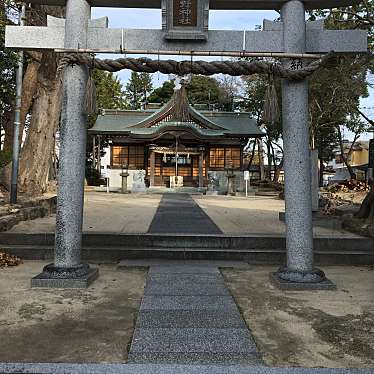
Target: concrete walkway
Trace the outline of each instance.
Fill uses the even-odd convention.
[[[222,232],[210,218],[188,194],[164,194],[159,205],[148,232],[151,233],[186,233],[201,234],[222,234]]]
[[[150,268],[143,298],[141,305],[129,354],[129,363],[186,364],[248,364],[257,365],[261,363],[255,343],[241,316],[231,295],[225,285],[222,277],[217,267],[210,265],[189,265],[157,265]]]

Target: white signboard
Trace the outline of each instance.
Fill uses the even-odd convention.
[[[250,179],[250,174],[248,170],[244,171],[244,179],[245,181],[249,181]]]
[[[101,170],[101,177],[104,178],[109,178],[109,170],[106,168],[105,168]]]

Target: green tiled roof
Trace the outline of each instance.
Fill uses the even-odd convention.
[[[195,132],[198,136],[207,137],[258,137],[263,135],[263,132],[258,128],[255,120],[251,118],[249,113],[224,112],[212,111],[197,111],[190,106],[191,112],[196,115],[196,118],[201,121],[206,128],[194,124],[190,122],[171,122],[163,121],[151,127],[146,125],[158,119],[158,115],[164,114],[165,106],[159,110],[141,110],[137,111],[129,110],[118,111],[112,110],[105,110],[98,117],[96,122],[89,132],[93,134],[106,134],[121,135],[135,137],[151,137],[170,127],[175,131],[179,128],[184,130],[188,129]]]

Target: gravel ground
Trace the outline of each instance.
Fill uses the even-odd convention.
[[[255,267],[249,270],[222,270],[225,280],[254,336],[267,365],[274,366],[335,367],[374,367],[374,269],[369,267],[345,267],[334,266],[324,268],[329,278],[336,283],[338,291],[281,291],[273,287],[269,281],[269,272],[276,270],[272,267]]]
[[[279,212],[284,212],[285,208],[284,201],[274,197],[252,196],[248,198],[238,197],[216,196],[194,196],[194,199],[205,212],[221,230],[226,234],[238,235],[243,234],[274,234],[283,235],[285,232],[285,223],[279,220]],[[346,236],[351,237],[355,234],[342,230],[315,226],[314,229],[314,236]]]
[[[146,271],[138,269],[117,270],[115,265],[99,265],[100,276],[89,289],[70,290],[66,289],[30,289],[30,278],[40,272],[45,263],[38,261],[29,261],[17,267],[0,269],[0,362],[54,362],[77,363],[119,363],[126,362],[129,344],[130,344],[146,278]]]

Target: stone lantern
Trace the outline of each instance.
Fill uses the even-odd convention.
[[[127,179],[129,175],[128,170],[128,166],[126,165],[122,165],[121,168],[122,170],[120,175],[122,179],[121,189],[121,193],[123,194],[127,194],[128,193],[127,186]]]
[[[229,195],[236,196],[235,181],[236,175],[235,177],[233,164],[231,161],[226,169],[228,184],[228,188],[227,195]]]
[[[162,0],[162,27],[165,32],[164,37],[167,40],[189,40],[204,41],[208,39],[209,2],[209,0]]]

